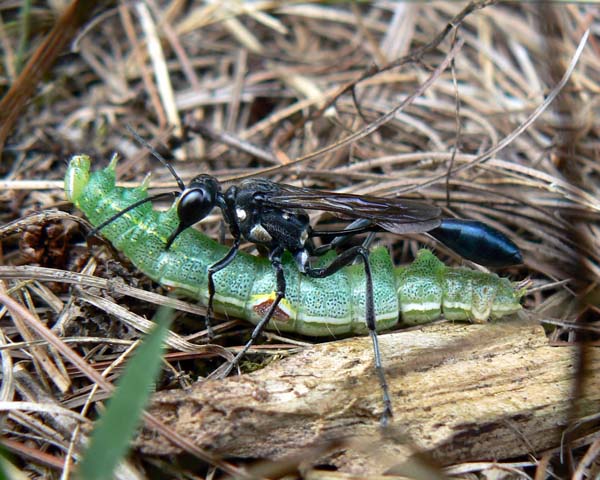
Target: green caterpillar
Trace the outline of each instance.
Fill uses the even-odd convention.
[[[389,329],[401,321],[405,324],[418,324],[438,319],[441,315],[450,320],[463,320],[482,322],[514,313],[521,309],[520,299],[525,293],[505,278],[464,268],[448,268],[428,250],[421,250],[412,264],[406,267],[394,267],[386,248],[374,248],[369,261],[372,269],[377,330]],[[178,224],[176,201],[168,210],[160,212],[147,203],[125,213],[103,229],[102,234],[146,275],[163,285],[206,304],[208,299],[207,268],[222,258],[229,249],[194,229],[188,229],[179,235],[169,250],[165,249],[166,241]],[[286,295],[266,328],[310,336],[327,336],[365,333],[365,273],[362,265],[349,266],[326,278],[311,278],[299,272],[291,255],[285,255],[283,264],[287,286]],[[240,252],[233,263],[215,275],[215,310],[227,315],[245,319],[255,324],[261,320],[275,298],[275,275],[268,259]],[[115,157],[104,170],[90,173],[91,159],[84,154],[71,158],[65,178],[65,191],[68,199],[83,211],[92,224],[96,226],[121,211],[134,202],[147,197],[148,182],[144,181],[138,188],[115,187]],[[316,259],[316,266],[328,265],[336,253],[332,252]]]

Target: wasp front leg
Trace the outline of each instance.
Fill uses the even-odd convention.
[[[256,325],[251,334],[250,338],[240,351],[234,358],[223,372],[222,376],[228,375],[234,367],[238,365],[240,360],[247,352],[268,324],[277,310],[280,302],[285,297],[286,289],[286,284],[282,262],[283,248],[278,247],[272,250],[269,254],[269,259],[276,275],[276,295],[266,314]]]
[[[205,321],[208,338],[212,339],[214,335],[212,328],[212,319],[214,312],[214,300],[215,292],[214,275],[228,266],[235,258],[240,246],[241,240],[239,237],[234,239],[234,243],[228,252],[225,257],[209,267],[207,271],[208,289],[208,296],[207,311]]]

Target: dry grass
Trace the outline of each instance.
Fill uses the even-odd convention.
[[[580,342],[580,372],[584,372],[587,349],[597,346],[600,263],[600,181],[598,110],[600,86],[597,6],[572,3],[489,5],[453,19],[460,28],[443,30],[466,4],[461,2],[324,3],[262,2],[157,2],[149,0],[97,11],[50,70],[41,59],[52,56],[50,49],[33,57],[42,73],[18,79],[15,67],[23,27],[16,7],[9,4],[1,7],[0,41],[2,45],[0,139],[9,131],[2,150],[0,204],[4,291],[38,318],[112,382],[128,349],[146,329],[155,304],[174,302],[109,249],[83,244],[84,223],[63,199],[62,180],[69,155],[86,152],[103,167],[115,150],[123,155],[117,175],[127,185],[136,185],[152,170],[152,187],[173,186],[172,177],[123,129],[127,124],[173,159],[176,170],[185,181],[202,171],[227,180],[260,173],[283,182],[325,189],[384,196],[402,195],[431,201],[443,207],[448,215],[482,220],[511,236],[523,251],[525,265],[502,272],[515,280],[530,279],[532,288],[524,304],[533,317],[546,323],[552,342]],[[40,339],[26,320],[2,310],[1,324],[2,385],[0,389],[5,445],[31,478],[54,478],[63,470],[65,455],[76,455],[82,444],[77,425],[88,426],[93,404],[107,396]],[[567,462],[561,465],[556,451],[521,458],[505,467],[519,475],[589,478],[598,473],[598,429],[570,449]],[[200,366],[187,360],[231,354],[202,346],[203,333],[194,333],[188,316],[170,338],[166,374],[160,387],[189,385],[188,373],[207,374],[214,366],[210,360]],[[31,8],[25,54],[31,56],[60,12],[38,5]],[[398,263],[408,260],[428,238],[410,235],[405,238],[382,236]],[[556,90],[587,28],[592,33],[566,85]],[[218,141],[193,135],[181,142],[187,126],[201,122]],[[217,331],[239,342],[240,321],[221,324]],[[482,463],[474,469],[454,465],[447,473],[466,479],[469,471],[485,471],[491,465]],[[218,239],[219,216],[213,215],[202,228]],[[191,314],[202,314],[204,309],[178,300],[176,307]],[[154,459],[132,464],[142,479]],[[574,398],[585,395],[583,373],[574,387]],[[450,263],[461,261],[438,245],[438,254]],[[276,351],[297,347],[284,339]],[[549,93],[559,93],[552,103],[545,101]]]

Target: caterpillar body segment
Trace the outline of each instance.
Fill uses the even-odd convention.
[[[447,267],[428,250],[421,250],[413,263],[404,267],[394,267],[386,248],[374,248],[369,257],[373,280],[377,330],[389,329],[398,323],[416,324],[434,320],[443,315],[448,319],[481,322],[511,314],[521,310],[519,301],[524,292],[516,289],[508,279],[464,268]],[[225,256],[229,249],[194,229],[186,229],[177,237],[169,250],[164,247],[178,224],[176,202],[165,212],[155,211],[149,202],[128,211],[102,229],[102,234],[138,268],[150,278],[206,305],[208,298],[207,268]],[[365,270],[361,264],[349,266],[326,278],[311,278],[301,273],[291,255],[285,254],[283,260],[286,283],[286,295],[267,328],[311,336],[326,336],[365,333]],[[268,259],[239,252],[234,262],[214,275],[216,293],[214,308],[220,313],[245,319],[255,324],[263,317],[275,298],[275,275]],[[92,224],[97,226],[137,201],[147,197],[146,183],[136,188],[115,187],[115,161],[103,170],[90,173],[91,161],[85,154],[71,158],[65,178],[65,194],[87,217]],[[317,266],[328,265],[336,253],[332,252],[312,261]]]

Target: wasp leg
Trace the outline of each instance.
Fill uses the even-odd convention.
[[[225,376],[229,374],[233,368],[239,364],[239,362],[265,328],[277,309],[280,302],[285,296],[286,288],[286,284],[281,257],[284,250],[278,247],[269,252],[269,258],[276,274],[276,295],[274,300],[265,316],[257,324],[251,334],[251,337],[230,363],[221,375]]]
[[[208,338],[212,339],[214,335],[212,329],[212,319],[214,311],[214,297],[215,293],[214,276],[217,272],[227,267],[235,258],[239,249],[241,241],[241,237],[236,237],[234,241],[233,245],[225,256],[217,262],[209,267],[207,271],[208,283],[208,295],[209,293],[207,311],[205,320]]]
[[[347,244],[356,234],[369,233],[362,243],[363,248],[369,249],[375,237],[376,233],[382,231],[381,227],[374,225],[369,219],[357,219],[341,230],[329,230],[319,231],[313,230],[310,237],[318,237],[330,239],[329,243],[325,243],[317,248],[314,248],[311,252],[311,254],[318,256],[323,254],[333,249],[338,249]]]
[[[369,251],[362,246],[357,246],[347,250],[340,254],[327,267],[321,268],[307,268],[305,274],[314,278],[323,278],[332,275],[342,268],[352,264],[357,258],[361,258],[364,266],[366,283],[366,300],[365,304],[366,322],[370,337],[372,341],[374,353],[375,367],[383,394],[384,409],[380,419],[381,426],[386,428],[391,417],[393,416],[391,399],[382,363],[376,328],[372,275],[370,265],[368,261]]]
[[[311,230],[311,237],[319,237],[328,242],[315,249],[311,254],[318,256],[330,250],[340,248],[347,244],[355,235],[368,232],[378,232],[382,230],[379,226],[375,225],[368,219],[358,219],[348,224],[344,229],[338,230],[325,230],[321,231],[315,230]],[[363,242],[363,246],[368,247]]]

